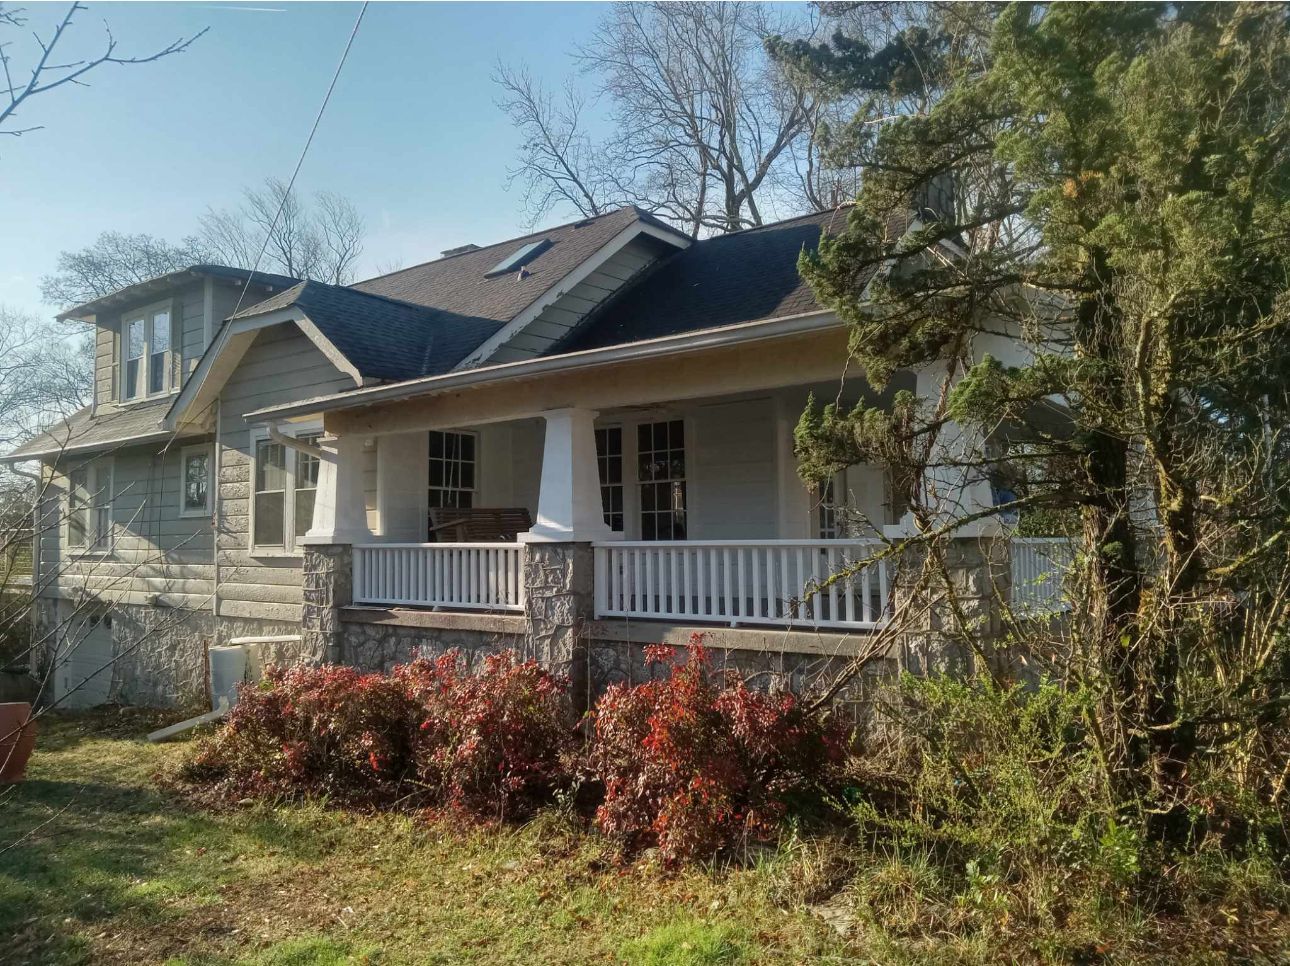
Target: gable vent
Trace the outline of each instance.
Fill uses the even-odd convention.
[[[488,278],[518,270],[552,246],[552,242],[545,238],[526,245],[514,252],[485,274]]]

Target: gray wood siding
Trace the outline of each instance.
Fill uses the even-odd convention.
[[[73,597],[87,590],[115,601],[144,605],[155,603],[201,609],[210,607],[213,588],[213,549],[209,517],[182,517],[179,513],[181,448],[204,441],[185,439],[164,450],[156,445],[118,449],[112,455],[93,458],[112,464],[111,547],[104,553],[86,553],[69,548],[66,541],[67,473],[88,461],[71,459],[54,471],[42,510],[41,569],[45,595]]]
[[[550,350],[553,345],[566,336],[595,308],[618,290],[622,285],[657,259],[658,243],[648,239],[638,238],[626,245],[587,277],[564,294],[490,356],[489,363],[513,362],[536,357]]]
[[[95,317],[95,385],[96,401],[99,405],[118,401],[119,391],[118,363],[120,352],[121,321],[136,311],[166,301],[168,297],[173,300],[171,327],[172,357],[172,385],[177,389],[191,372],[205,347],[205,287],[202,281],[178,289],[169,297],[153,296],[128,309]]]
[[[245,413],[266,406],[353,388],[353,381],[338,370],[293,323],[264,329],[251,345],[221,394],[221,441],[219,489],[221,513],[219,538],[221,616],[299,621],[302,587],[301,556],[252,557],[249,546],[251,471],[250,429],[242,418]]]

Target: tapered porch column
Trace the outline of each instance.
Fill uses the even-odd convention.
[[[366,543],[372,541],[373,535],[368,526],[364,494],[363,469],[363,437],[349,435],[339,436],[325,435],[318,441],[321,451],[312,526],[302,540],[305,545]]]
[[[363,437],[326,435],[319,440],[319,471],[312,526],[301,541],[304,545],[301,627],[303,651],[308,659],[338,663],[345,660],[339,609],[352,603],[352,544],[370,542],[374,538],[367,524],[363,484]]]
[[[604,523],[596,456],[594,428],[595,411],[583,409],[562,409],[545,412],[545,441],[536,526],[518,538],[526,544],[524,555],[526,645],[531,656],[568,677],[576,708],[585,701],[588,675],[587,625],[594,617],[594,560],[591,542],[612,538],[614,532]]]
[[[594,421],[597,414],[594,410],[570,408],[544,412],[545,439],[537,519],[536,524],[520,538],[525,542],[587,542],[612,538],[613,532],[604,521],[597,464]]]

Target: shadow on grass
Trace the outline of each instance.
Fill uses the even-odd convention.
[[[308,816],[287,816],[263,807],[223,816],[202,813],[152,785],[148,778],[174,751],[147,744],[141,737],[166,716],[142,713],[114,716],[107,714],[46,716],[27,782],[0,791],[0,909],[0,937],[4,937],[6,962],[85,962],[91,957],[85,937],[106,931],[147,933],[177,927],[192,908],[219,902],[219,885],[232,879],[244,857],[274,856],[273,861],[309,863],[327,852],[327,837],[313,834]],[[112,733],[130,727],[131,741]]]

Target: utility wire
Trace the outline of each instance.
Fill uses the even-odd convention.
[[[281,199],[277,210],[265,236],[264,241],[242,290],[232,315],[236,315],[248,290],[278,223],[312,143],[353,44],[369,4],[370,0],[364,0],[309,133]]]

